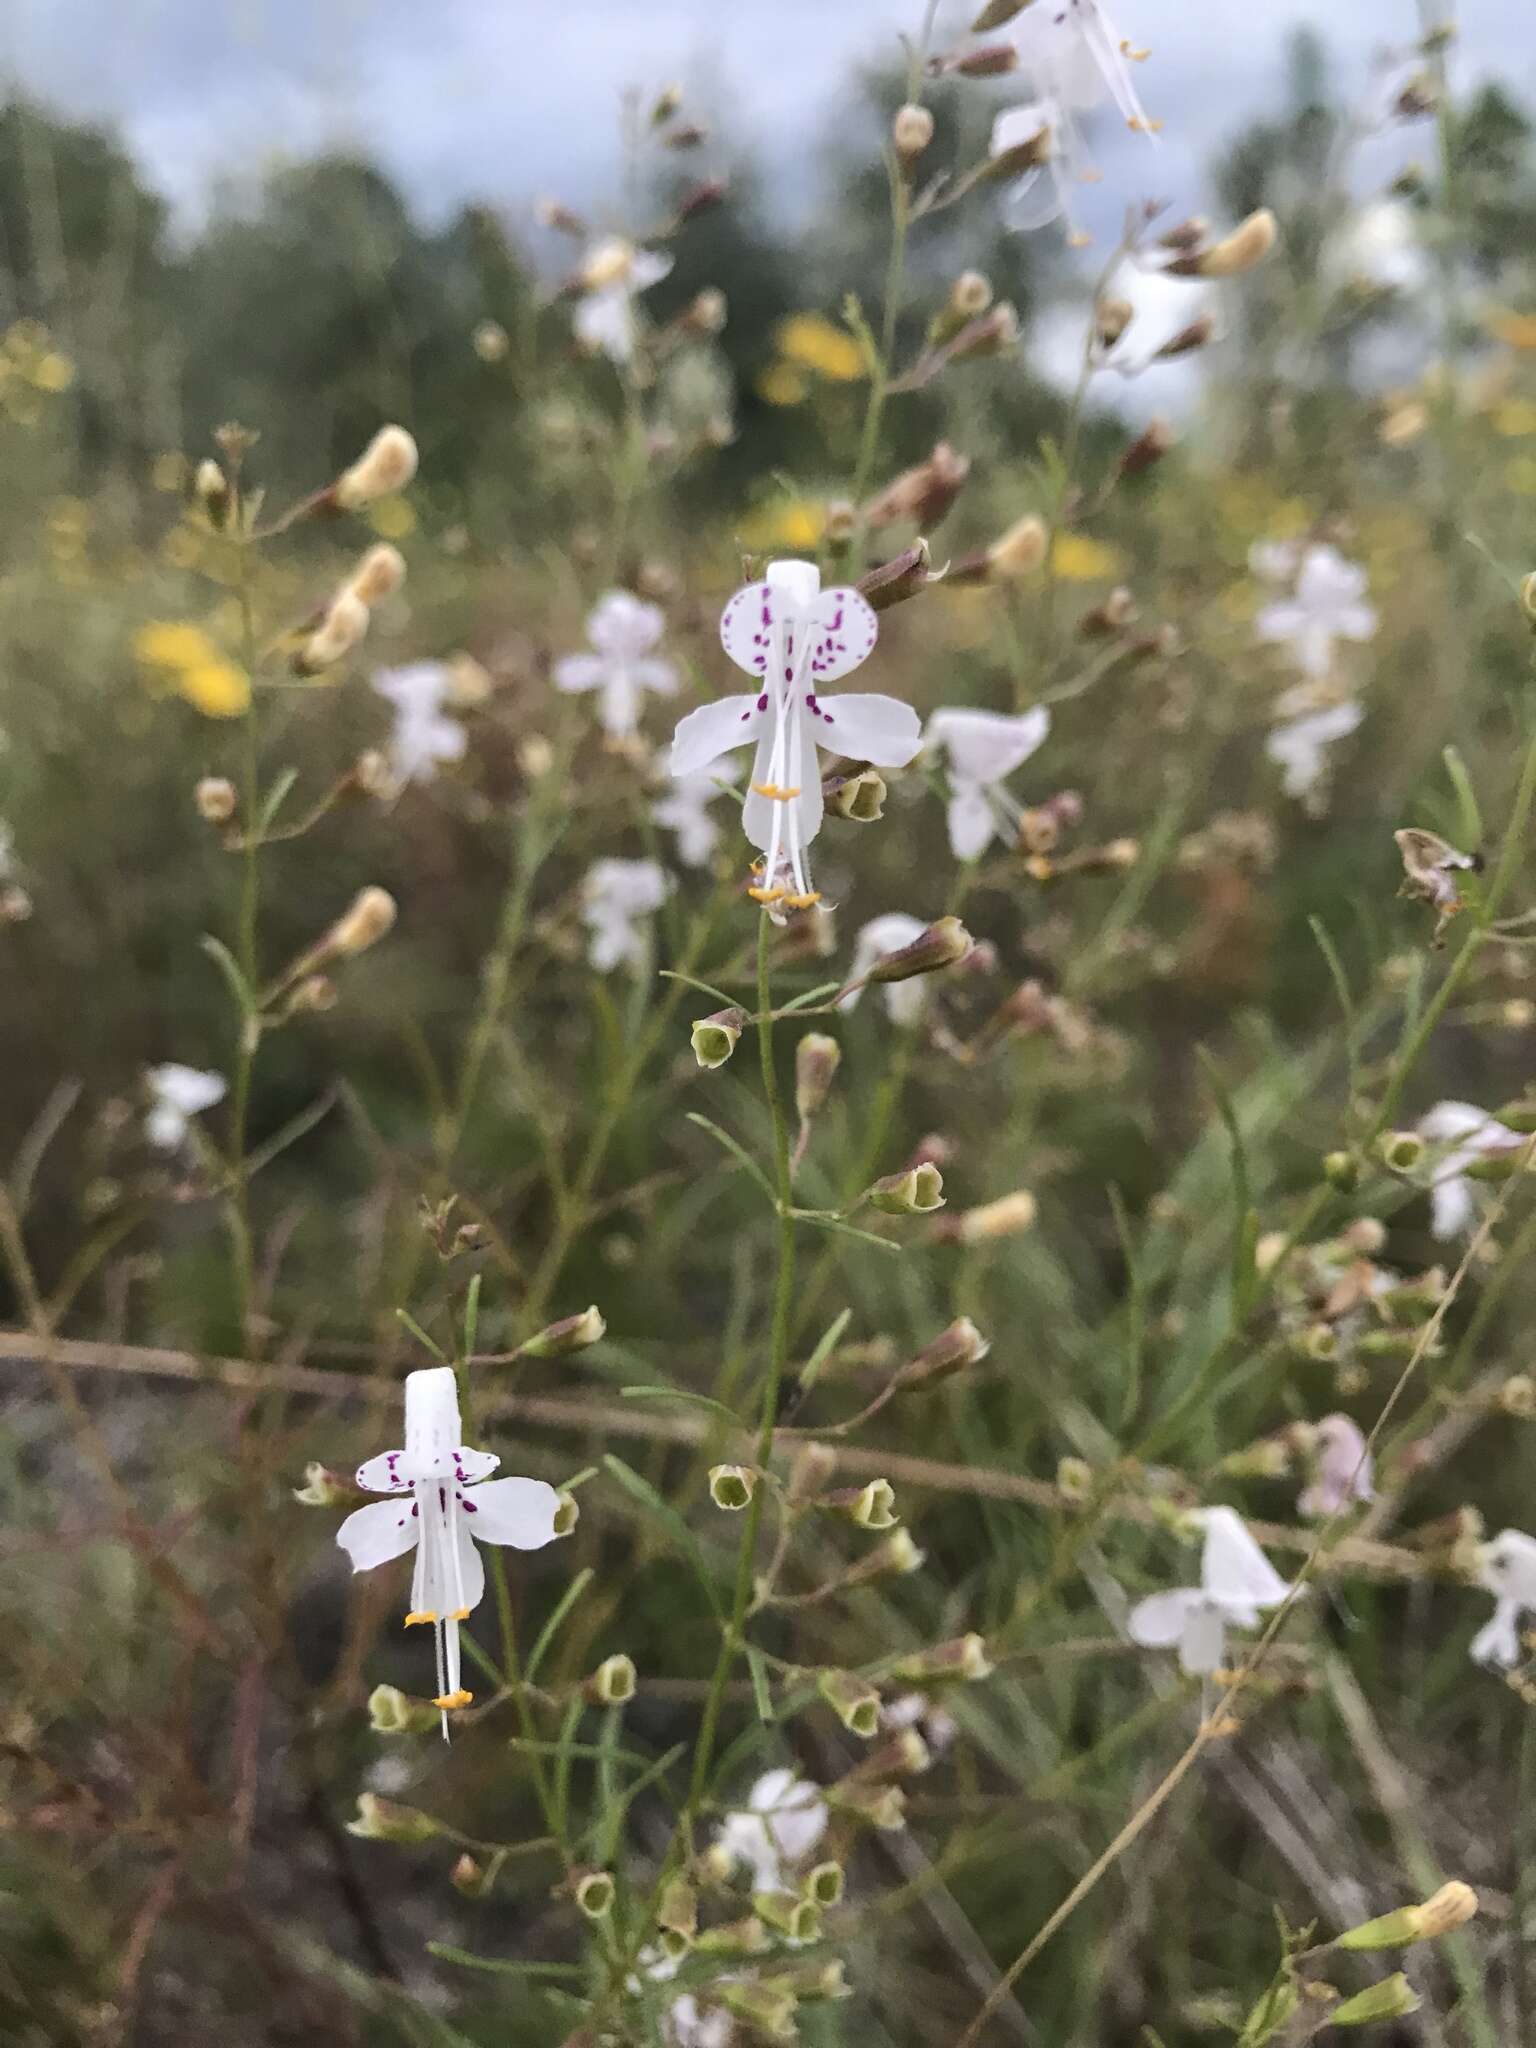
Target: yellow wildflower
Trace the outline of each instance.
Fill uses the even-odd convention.
[[[819,314],[805,312],[791,315],[780,324],[776,337],[779,353],[787,362],[832,381],[859,381],[867,374],[862,350],[852,336]]]
[[[761,373],[756,381],[757,394],[766,402],[781,407],[799,405],[808,396],[808,386],[802,373],[787,362],[777,362]]]
[[[222,659],[215,659],[182,670],[177,683],[178,692],[203,715],[215,718],[240,717],[249,709],[251,693],[248,678],[240,668]]]
[[[743,545],[754,550],[780,547],[797,552],[812,550],[819,544],[825,527],[825,507],[817,501],[805,499],[783,499],[759,508],[745,517],[739,525],[738,534]]]
[[[240,717],[250,706],[250,683],[244,672],[226,659],[208,635],[200,628],[188,622],[157,621],[141,627],[134,639],[134,655],[143,668],[153,671],[162,684],[183,697],[207,717]]]
[[[1085,535],[1073,533],[1057,533],[1052,548],[1052,566],[1057,577],[1066,581],[1092,581],[1110,578],[1120,571],[1120,557],[1113,549]]]

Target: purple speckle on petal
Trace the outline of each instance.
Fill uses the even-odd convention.
[[[766,692],[758,697],[756,708],[759,712],[768,710],[769,698]],[[744,718],[751,714],[743,714]]]
[[[479,1511],[477,1505],[461,1497],[462,1506],[467,1514],[473,1514]]]

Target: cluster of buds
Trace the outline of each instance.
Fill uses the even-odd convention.
[[[373,609],[396,593],[405,579],[406,565],[398,550],[383,542],[367,550],[350,576],[306,622],[290,663],[295,675],[313,675],[337,664],[359,645],[368,632]]]
[[[416,474],[419,459],[417,445],[412,435],[399,425],[386,425],[377,432],[360,457],[315,501],[313,510],[336,512],[357,512],[385,497],[406,489]]]

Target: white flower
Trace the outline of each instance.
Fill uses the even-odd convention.
[[[1087,182],[1093,177],[1079,133],[1068,111],[1049,97],[1005,110],[995,118],[988,152],[994,160],[1031,145],[1033,158],[1003,196],[1003,213],[1009,227],[1027,232],[1063,219],[1073,240],[1086,240],[1075,227],[1071,202],[1073,182]]]
[[[905,913],[890,911],[866,923],[857,934],[849,979],[860,981],[880,957],[910,945],[928,929],[926,922]],[[926,977],[913,977],[907,980],[884,985],[882,991],[888,1013],[894,1023],[909,1028],[916,1025],[926,1004]],[[856,987],[838,1001],[840,1010],[851,1011],[857,1004],[864,990]]]
[[[146,1078],[152,1100],[145,1122],[145,1135],[150,1144],[161,1150],[176,1150],[186,1137],[191,1118],[221,1101],[227,1093],[227,1082],[221,1074],[169,1062],[147,1070]]]
[[[1418,1134],[1430,1145],[1447,1148],[1435,1162],[1431,1176],[1432,1231],[1436,1238],[1446,1239],[1464,1235],[1476,1217],[1473,1184],[1464,1170],[1478,1160],[1515,1150],[1530,1142],[1526,1136],[1510,1129],[1484,1110],[1465,1102],[1446,1100],[1435,1105],[1418,1123]]]
[[[1316,1425],[1316,1469],[1313,1483],[1301,1493],[1297,1505],[1299,1514],[1313,1519],[1334,1516],[1353,1501],[1368,1502],[1374,1499],[1373,1462],[1363,1434],[1351,1418],[1338,1412],[1325,1417]]]
[[[1324,679],[1332,668],[1334,642],[1340,638],[1364,643],[1377,632],[1378,614],[1365,600],[1367,573],[1326,544],[1314,544],[1300,551],[1271,543],[1258,546],[1249,558],[1260,574],[1286,581],[1286,564],[1294,564],[1295,585],[1292,595],[1263,607],[1254,623],[1260,639],[1286,645],[1298,667],[1310,678]]]
[[[952,1746],[959,1733],[959,1724],[950,1712],[920,1692],[911,1692],[898,1697],[882,1705],[880,1717],[882,1727],[893,1732],[916,1729],[932,1755],[940,1755]]]
[[[720,825],[709,813],[708,805],[722,791],[715,775],[703,773],[676,779],[668,793],[652,805],[650,814],[654,823],[675,833],[677,841],[677,858],[687,867],[702,867],[708,864],[720,837]]]
[[[681,720],[673,740],[671,770],[679,778],[699,773],[741,745],[755,741],[756,751],[742,822],[748,839],[765,853],[760,882],[750,893],[766,906],[808,907],[820,900],[809,879],[808,849],[823,820],[823,797],[817,749],[880,766],[904,767],[920,749],[921,729],[914,711],[893,698],[868,693],[822,698],[822,686],[850,673],[864,662],[877,639],[877,618],[865,599],[852,588],[821,589],[819,569],[812,563],[789,560],[769,563],[765,581],[738,590],[722,612],[721,639],[731,660],[759,681],[759,694],[728,697],[702,707]]]
[[[1181,1669],[1190,1674],[1206,1674],[1222,1666],[1227,1625],[1254,1628],[1262,1611],[1281,1605],[1292,1589],[1273,1569],[1234,1509],[1218,1506],[1199,1513],[1204,1530],[1200,1586],[1152,1595],[1138,1603],[1127,1620],[1131,1640],[1144,1647],[1178,1647]]]
[[[574,332],[587,349],[604,353],[617,364],[627,364],[634,356],[638,338],[638,320],[634,304],[635,297],[664,278],[673,268],[672,258],[650,250],[638,249],[620,237],[608,237],[593,245],[586,257],[578,280],[583,292],[573,317]]]
[[[1496,1596],[1495,1614],[1470,1644],[1470,1656],[1478,1662],[1511,1669],[1521,1658],[1518,1621],[1522,1612],[1536,1611],[1536,1539],[1519,1531],[1506,1530],[1479,1549],[1478,1582]]]
[[[978,858],[994,837],[1016,836],[1018,810],[1000,784],[1034,754],[1050,732],[1050,710],[1037,706],[1017,717],[965,709],[941,709],[930,716],[925,733],[925,746],[945,752],[950,792],[947,819],[952,850],[959,860]]]
[[[1272,728],[1265,742],[1265,752],[1282,770],[1282,790],[1288,796],[1301,799],[1313,795],[1322,780],[1326,764],[1325,749],[1329,744],[1354,732],[1363,720],[1364,710],[1357,702],[1348,701],[1293,717]],[[1281,700],[1282,709],[1291,696],[1289,692]]]
[[[684,1991],[671,2001],[666,2010],[665,2033],[673,2048],[727,2048],[734,2035],[734,2024],[728,2011],[718,2006],[703,2006],[695,1995]],[[638,1952],[635,1962],[644,1976],[654,1982],[667,1983],[675,1978],[681,1966],[681,1957],[670,1957],[658,1947],[649,1944]],[[639,1980],[632,1976],[628,1981],[631,1990],[639,1990]],[[728,1975],[718,1981],[732,1981]]]
[[[1407,294],[1422,289],[1432,271],[1414,211],[1401,200],[1385,198],[1370,202],[1351,215],[1341,229],[1327,239],[1322,253],[1321,267],[1325,280],[1335,287],[1364,285]]]
[[[356,1510],[341,1524],[336,1541],[349,1554],[354,1572],[368,1570],[416,1549],[407,1625],[431,1623],[436,1634],[438,1697],[446,1739],[448,1710],[468,1704],[471,1697],[461,1686],[459,1625],[481,1601],[486,1580],[476,1540],[529,1551],[554,1541],[559,1497],[547,1482],[510,1477],[485,1483],[500,1461],[497,1455],[464,1447],[455,1375],[450,1366],[414,1370],[405,1378],[405,1446],[370,1459],[357,1469],[356,1482],[363,1491],[392,1496]]]
[[[603,858],[592,864],[583,881],[581,915],[590,932],[588,958],[593,968],[606,974],[621,965],[644,966],[648,936],[642,922],[661,907],[671,890],[671,880],[656,861]]]
[[[425,661],[376,671],[371,679],[374,691],[392,704],[396,715],[390,742],[390,763],[396,779],[402,783],[432,779],[440,763],[460,760],[466,752],[467,736],[463,727],[455,720],[444,715],[444,705],[455,693],[452,667],[440,661]]]
[[[556,687],[565,692],[600,691],[599,722],[612,737],[626,737],[636,732],[644,691],[670,696],[677,690],[677,673],[671,664],[651,654],[665,629],[662,610],[621,589],[605,593],[589,616],[585,630],[594,652],[570,655],[556,662],[553,672]]]
[[[750,1866],[754,1891],[774,1891],[782,1888],[784,1867],[802,1864],[816,1848],[828,1826],[829,1812],[818,1788],[782,1766],[761,1776],[750,1789],[746,1809],[728,1813],[717,1835],[717,1846],[730,1864]]]
[[[1129,63],[1141,57],[1113,25],[1098,0],[1048,0],[1027,10],[1015,39],[1021,65],[1042,95],[1067,110],[1088,111],[1111,99],[1131,129],[1151,136],[1157,126],[1148,119],[1133,82]]]

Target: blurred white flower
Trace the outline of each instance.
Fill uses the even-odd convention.
[[[677,858],[687,867],[702,867],[708,864],[720,837],[720,826],[707,807],[721,792],[720,782],[713,774],[703,773],[676,779],[667,793],[652,805],[650,815],[656,824],[676,834]]]
[[[1287,796],[1304,799],[1314,794],[1322,781],[1326,765],[1326,747],[1356,730],[1364,718],[1363,708],[1356,702],[1348,701],[1293,717],[1271,729],[1265,744],[1266,753],[1282,770],[1282,790]],[[1282,708],[1292,693],[1281,698]]]
[[[1376,610],[1365,601],[1367,578],[1364,569],[1347,561],[1334,547],[1324,544],[1288,549],[1285,543],[1259,543],[1249,557],[1256,572],[1270,580],[1287,581],[1294,575],[1293,593],[1262,608],[1254,623],[1259,638],[1286,646],[1298,667],[1312,679],[1324,679],[1332,669],[1334,642],[1341,638],[1361,643],[1374,637],[1379,622]]]
[[[1131,1640],[1144,1647],[1178,1647],[1181,1668],[1189,1674],[1206,1674],[1222,1666],[1227,1626],[1254,1628],[1262,1612],[1282,1604],[1292,1589],[1275,1571],[1234,1509],[1214,1506],[1198,1515],[1204,1529],[1200,1586],[1151,1595],[1134,1606],[1127,1621]]]
[[[941,750],[946,758],[950,793],[947,818],[951,848],[958,860],[977,858],[995,837],[1007,837],[1011,827],[1016,837],[1018,810],[1001,786],[1004,780],[1034,754],[1050,732],[1050,712],[1040,705],[1017,717],[966,709],[940,709],[930,716],[924,734],[925,747]]]
[[[645,691],[668,697],[676,692],[678,678],[674,665],[653,655],[666,623],[661,608],[620,589],[605,593],[589,616],[585,627],[593,652],[566,656],[554,664],[553,676],[557,689],[570,693],[599,690],[599,722],[611,736],[623,738],[636,732]]]
[[[959,1725],[953,1715],[922,1693],[912,1691],[882,1705],[880,1717],[882,1727],[894,1733],[914,1728],[921,1736],[929,1751],[937,1757],[952,1746],[959,1732]]]
[[[1432,1232],[1440,1240],[1463,1235],[1472,1225],[1476,1212],[1474,1186],[1465,1169],[1476,1161],[1516,1150],[1530,1142],[1528,1137],[1510,1129],[1487,1112],[1467,1102],[1443,1100],[1426,1113],[1417,1126],[1418,1134],[1431,1146],[1445,1148],[1431,1168]]]
[[[1374,1499],[1373,1463],[1363,1434],[1351,1418],[1339,1412],[1323,1417],[1316,1427],[1316,1463],[1313,1483],[1304,1490],[1297,1502],[1298,1513],[1307,1518],[1327,1518],[1337,1513],[1353,1502],[1368,1502]]]
[[[1336,288],[1360,284],[1406,294],[1420,290],[1429,280],[1431,269],[1415,212],[1401,199],[1379,198],[1359,208],[1325,243],[1320,263],[1325,280]]]
[[[822,589],[815,563],[786,560],[769,563],[764,581],[740,589],[725,606],[721,622],[722,643],[731,659],[759,682],[759,694],[724,698],[695,710],[681,721],[674,737],[670,769],[678,778],[698,774],[743,744],[756,743],[750,790],[742,812],[745,834],[764,854],[761,876],[750,894],[767,907],[808,908],[820,899],[809,880],[808,849],[823,820],[823,794],[817,749],[878,766],[905,766],[919,751],[922,727],[911,708],[888,696],[855,693],[825,699],[820,689],[862,665],[874,645],[878,631],[875,613],[853,588]]]
[[[1116,29],[1098,0],[1058,0],[1027,9],[1014,40],[1021,64],[1043,96],[1069,110],[1088,111],[1111,99],[1131,129],[1151,136],[1157,127],[1147,116],[1135,88],[1129,64],[1142,56]]]
[[[859,981],[882,956],[910,945],[927,930],[927,923],[906,913],[890,912],[872,919],[862,927],[856,937],[849,979]],[[909,1028],[917,1024],[925,1006],[928,978],[919,976],[885,985],[881,988],[888,1014],[894,1023]],[[851,1012],[865,991],[856,987],[840,999],[838,1008]]]
[[[152,1100],[145,1122],[145,1136],[150,1144],[162,1150],[176,1150],[185,1139],[191,1118],[222,1101],[227,1092],[227,1082],[221,1074],[176,1063],[167,1063],[148,1069],[146,1077]]]
[[[438,1698],[446,1738],[448,1711],[468,1704],[472,1696],[461,1687],[459,1625],[483,1597],[485,1580],[476,1540],[533,1551],[555,1540],[559,1496],[547,1482],[519,1477],[486,1482],[501,1460],[494,1454],[464,1447],[455,1374],[451,1366],[415,1370],[406,1375],[404,1447],[372,1457],[357,1469],[356,1484],[366,1492],[394,1496],[357,1509],[339,1526],[336,1541],[348,1553],[354,1573],[371,1569],[416,1549],[407,1625],[432,1623],[436,1634]]]
[[[648,943],[645,921],[662,906],[671,890],[671,880],[656,861],[603,858],[589,868],[583,882],[581,916],[589,931],[588,958],[593,968],[606,974],[621,965],[644,966]]]
[[[461,760],[468,744],[464,727],[444,713],[444,706],[455,694],[455,682],[452,667],[440,661],[424,661],[374,672],[372,689],[394,706],[395,718],[389,746],[390,765],[397,780],[403,783],[431,780],[440,763]]]
[[[756,1780],[749,1793],[746,1809],[728,1812],[718,1833],[716,1846],[725,1862],[749,1867],[755,1892],[783,1889],[785,1866],[801,1865],[817,1847],[828,1826],[829,1812],[818,1788],[783,1766],[770,1771]]]
[[[694,1993],[682,1992],[667,2006],[664,2024],[667,2038],[672,2048],[727,2048],[735,2033],[733,2019],[723,2007],[701,2005]],[[646,1946],[639,1951],[635,1962],[644,1976],[655,1982],[668,1983],[675,1978],[681,1966],[681,1958],[669,1956],[657,1946]],[[630,1978],[630,1989],[638,1989],[638,1979]]]
[[[1519,1619],[1523,1612],[1536,1612],[1536,1538],[1515,1530],[1506,1530],[1480,1548],[1478,1563],[1478,1582],[1495,1596],[1494,1616],[1473,1639],[1469,1653],[1476,1662],[1510,1669],[1520,1660]]]
[[[1029,147],[1032,157],[1003,195],[1002,210],[1007,226],[1027,233],[1062,219],[1073,241],[1086,240],[1078,231],[1072,213],[1072,187],[1075,182],[1090,182],[1092,175],[1079,134],[1069,112],[1052,99],[1044,98],[1001,111],[994,121],[989,146],[989,155],[995,160]]]
[[[626,364],[633,359],[638,339],[638,319],[634,303],[636,296],[666,277],[673,267],[672,257],[637,247],[618,237],[607,237],[594,244],[585,257],[578,280],[582,293],[573,316],[573,329],[585,348],[606,354],[615,363]]]

